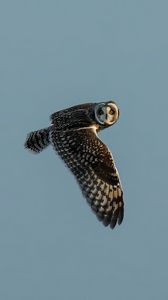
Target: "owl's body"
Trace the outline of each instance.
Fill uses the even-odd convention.
[[[110,225],[112,229],[115,227],[116,223],[121,224],[124,214],[123,193],[118,173],[113,160],[112,155],[105,144],[97,137],[97,132],[112,125],[118,120],[119,112],[117,105],[112,101],[96,103],[89,103],[72,107],[71,108],[59,111],[51,115],[51,126],[47,128],[36,131],[29,134],[25,143],[25,147],[36,153],[38,153],[51,144],[70,170],[71,170],[78,182],[84,196],[94,212],[95,212],[99,220],[102,221],[105,226]]]

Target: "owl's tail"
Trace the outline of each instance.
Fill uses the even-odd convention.
[[[45,149],[50,143],[50,127],[47,128],[31,132],[28,135],[25,143],[24,146],[28,149],[34,153],[38,153]]]

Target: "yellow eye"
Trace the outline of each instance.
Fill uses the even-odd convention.
[[[110,109],[109,113],[110,115],[114,115],[115,113],[116,112],[112,109]]]

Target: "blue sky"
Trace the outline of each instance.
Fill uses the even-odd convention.
[[[2,1],[0,5],[0,58],[0,126],[1,130],[0,207],[0,298],[4,300],[71,299],[89,300],[93,299],[166,300],[168,296],[167,280],[168,276],[168,263],[167,258],[168,248],[167,233],[168,229],[167,173],[167,124],[168,96],[167,81],[168,63],[167,14],[168,6],[167,1],[120,1],[109,0],[61,1]],[[29,131],[48,126],[50,114],[57,110],[83,102],[107,100],[115,99],[121,111],[120,119],[117,124],[101,133],[101,137],[112,151],[123,183],[125,202],[125,218],[123,224],[112,231],[102,226],[90,210],[73,177],[51,148],[36,156],[26,151],[23,146],[26,136]]]

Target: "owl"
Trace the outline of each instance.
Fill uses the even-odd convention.
[[[35,131],[28,134],[25,144],[25,148],[29,149],[34,153],[39,153],[51,144],[56,152],[64,162],[67,167],[71,170],[77,181],[83,194],[92,210],[100,221],[106,226],[111,225],[109,226],[113,229],[118,222],[119,226],[122,223],[124,215],[124,211],[123,192],[118,172],[114,162],[112,154],[106,145],[102,142],[98,136],[98,132],[116,123],[119,117],[119,109],[114,101],[105,101],[107,102],[93,103],[89,103],[78,105],[53,113],[50,118],[52,123],[49,127]]]

